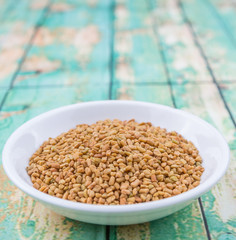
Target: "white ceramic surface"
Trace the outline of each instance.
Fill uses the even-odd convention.
[[[216,129],[206,122],[191,114],[165,106],[145,102],[127,101],[100,101],[94,102],[80,103],[59,108],[40,115],[24,124],[15,131],[10,137],[5,145],[3,152],[3,166],[6,173],[12,182],[23,191],[49,208],[60,214],[70,218],[91,223],[100,224],[116,225],[133,224],[154,220],[168,215],[188,205],[193,200],[197,198],[209,190],[224,174],[227,168],[229,161],[229,149],[227,144],[223,137]],[[203,160],[203,164],[205,171],[202,177],[201,184],[197,187],[189,191],[173,197],[157,201],[130,205],[112,206],[95,205],[78,203],[60,199],[41,192],[33,188],[29,177],[26,171],[26,167],[28,164],[29,158],[42,143],[50,137],[54,137],[82,123],[92,124],[99,120],[103,120],[108,118],[113,119],[128,120],[133,118],[137,121],[151,122],[153,125],[162,127],[168,130],[174,130],[181,134],[187,139],[192,141],[199,150]]]

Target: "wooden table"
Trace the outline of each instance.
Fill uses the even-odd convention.
[[[52,212],[13,186],[3,171],[2,164],[0,170],[0,239],[40,239],[44,240],[57,239],[101,240],[108,239],[114,240],[197,239],[236,239],[236,120],[236,5],[234,0],[118,0],[60,0],[56,1],[44,0],[0,0],[0,138],[0,152],[10,134],[19,126],[36,115],[57,107],[79,102],[108,99],[132,99],[163,104],[179,108],[197,115],[209,122],[223,133],[231,148],[231,163],[226,175],[212,190],[181,211],[162,219],[143,224],[128,226],[101,226],[79,222],[65,218]]]

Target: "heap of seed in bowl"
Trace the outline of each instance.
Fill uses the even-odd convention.
[[[43,143],[41,147],[31,157],[27,171],[31,178],[34,188],[51,195],[60,198],[83,203],[112,205],[141,203],[170,197],[187,191],[199,185],[201,176],[205,168],[201,167],[202,160],[195,146],[176,132],[169,132],[159,127],[155,127],[150,123],[138,123],[134,120],[127,121],[113,120],[108,119],[91,125],[83,124],[79,125],[53,139],[51,138]]]

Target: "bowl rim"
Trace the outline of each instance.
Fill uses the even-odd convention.
[[[90,213],[116,213],[150,211],[154,209],[167,208],[170,206],[193,200],[197,198],[212,188],[224,175],[229,165],[230,157],[230,151],[227,142],[221,133],[214,127],[204,120],[196,116],[191,113],[164,105],[154,103],[138,101],[116,100],[104,100],[102,101],[94,101],[72,104],[60,107],[43,113],[27,121],[15,130],[10,136],[6,142],[2,154],[2,161],[5,172],[11,181],[20,189],[27,194],[41,202],[42,202],[62,208]],[[222,147],[224,150],[224,164],[206,181],[198,186],[188,191],[175,196],[159,200],[136,204],[116,205],[103,205],[73,202],[69,200],[61,199],[39,191],[28,184],[18,174],[14,176],[11,166],[8,161],[8,157],[10,150],[15,138],[19,135],[23,129],[39,121],[44,118],[48,118],[56,113],[66,110],[71,110],[75,108],[86,107],[100,105],[105,105],[110,104],[117,105],[124,104],[148,106],[166,110],[175,113],[186,116],[191,119],[195,119],[205,126],[213,131],[222,143]]]

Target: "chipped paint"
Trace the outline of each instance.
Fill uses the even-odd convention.
[[[49,1],[50,0],[39,0],[41,1],[36,0],[32,0],[31,3],[30,7],[32,8],[30,9],[36,10],[45,8]]]
[[[33,56],[29,58],[24,62],[23,70],[21,71],[33,71],[46,72],[50,72],[54,71],[60,67],[61,65],[60,61],[51,61],[48,59],[44,57],[37,56]]]
[[[146,223],[142,224],[133,225],[125,226],[119,226],[117,229],[117,240],[129,239],[136,240],[148,240],[150,239],[149,224],[150,223]]]
[[[63,2],[59,3],[61,2],[57,3],[55,3],[51,6],[50,10],[54,12],[61,12],[68,11],[72,9],[73,9],[73,5]]]

